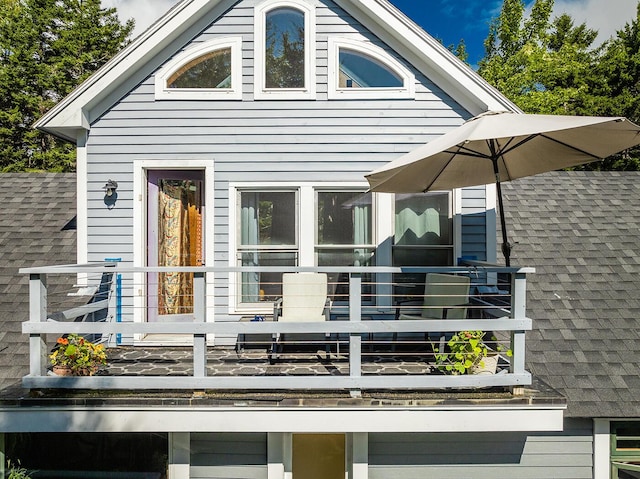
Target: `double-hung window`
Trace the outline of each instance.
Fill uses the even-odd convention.
[[[431,192],[418,194],[395,194],[395,229],[393,249],[393,266],[445,266],[453,264],[454,241],[453,235],[452,202],[450,192]],[[396,278],[396,282],[408,284],[400,292],[421,294],[424,282],[424,273],[418,274],[401,274]]]
[[[316,194],[316,242],[315,249],[317,266],[372,266],[375,252],[373,194],[359,191],[328,191],[318,190]],[[333,294],[333,300],[348,300],[348,279],[347,275],[330,274],[329,280]],[[363,281],[363,292],[367,300],[366,294],[371,291],[371,282],[368,275]]]
[[[237,261],[239,266],[298,266],[298,229],[297,225],[298,211],[298,190],[247,190],[238,190],[239,222]],[[282,273],[256,272],[242,273],[240,289],[240,303],[247,304],[272,301],[282,293],[281,287]]]

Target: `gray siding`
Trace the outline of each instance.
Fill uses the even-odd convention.
[[[509,478],[530,479],[592,479],[592,424],[590,420],[572,420],[565,422],[565,431],[561,433],[479,433],[457,434],[369,434],[369,479],[423,479],[433,477],[444,479],[472,478],[477,479]]]
[[[232,252],[229,247],[229,183],[258,181],[331,182],[364,181],[364,174],[460,124],[469,115],[464,109],[330,0],[324,1],[316,10],[317,97],[315,101],[253,101],[253,8],[258,0],[245,0],[237,3],[220,18],[211,18],[207,28],[189,32],[149,64],[143,80],[93,123],[87,145],[88,157],[88,253],[90,262],[116,256],[129,263],[133,258],[133,160],[165,160],[175,168],[183,160],[205,159],[215,166],[215,202],[213,215],[208,214],[206,221],[214,221],[214,233],[215,263],[227,265]],[[154,100],[154,72],[173,56],[193,42],[199,42],[231,35],[243,35],[243,101],[210,101]],[[327,100],[327,38],[332,35],[369,40],[385,49],[416,75],[416,100]],[[482,222],[481,198],[474,198],[469,206],[474,212],[472,221],[463,220],[463,254],[485,255]],[[104,204],[102,187],[109,177],[119,182],[118,199],[115,207],[109,211]]]
[[[267,437],[266,433],[191,433],[191,459],[190,478],[197,479],[267,479]]]

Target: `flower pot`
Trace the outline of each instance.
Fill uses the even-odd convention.
[[[72,376],[74,375],[72,370],[69,366],[55,365],[57,366],[53,366],[52,371],[53,369],[53,373],[59,376]]]
[[[499,354],[490,354],[483,358],[480,364],[474,366],[470,369],[471,374],[486,375],[496,374],[499,357]]]
[[[52,367],[53,373],[59,376],[93,376],[98,370],[98,366],[90,366],[73,370],[71,367],[62,365],[57,365]]]

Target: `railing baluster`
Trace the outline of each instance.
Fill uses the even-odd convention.
[[[198,323],[202,323],[206,322],[206,295],[205,272],[199,271],[194,273],[193,291],[194,313],[194,322]],[[206,364],[207,360],[206,341],[206,334],[194,334],[193,345],[194,377],[206,377]]]
[[[30,274],[29,286],[30,298],[30,317],[29,321],[37,323],[46,322],[47,318],[47,281],[46,274]],[[30,376],[42,376],[46,374],[47,354],[45,335],[41,334],[30,334]]]

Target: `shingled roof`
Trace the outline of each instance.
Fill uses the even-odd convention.
[[[21,377],[28,373],[29,356],[28,337],[21,333],[22,322],[28,320],[29,308],[28,277],[18,275],[18,268],[47,265],[76,263],[76,232],[73,226],[76,209],[76,174],[31,173],[0,174],[0,390],[4,395],[19,388]],[[53,286],[49,295],[56,295],[56,290]]]
[[[568,415],[574,417],[640,417],[640,219],[640,172],[556,172],[503,184],[507,223],[512,239],[518,242],[512,256],[513,264],[536,267],[537,272],[529,277],[527,310],[534,323],[534,331],[527,337],[528,347],[527,362],[532,373],[566,396],[568,403]]]

